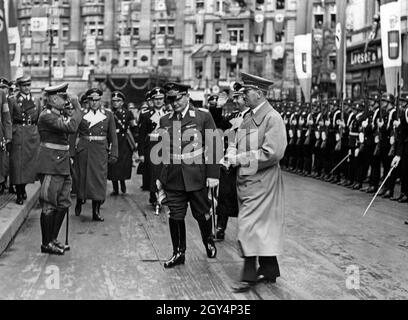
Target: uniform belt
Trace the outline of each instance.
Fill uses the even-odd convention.
[[[83,136],[81,137],[88,141],[103,141],[107,140],[107,137],[105,136]]]
[[[13,120],[13,125],[37,125],[37,123],[35,122],[24,121],[18,120]]]
[[[172,154],[171,157],[174,160],[186,160],[195,158],[203,154],[203,150],[202,148],[200,149],[189,153],[179,154]]]
[[[39,145],[41,146],[49,149],[63,151],[69,151],[70,148],[69,145],[63,145],[51,143],[46,143],[43,142]]]

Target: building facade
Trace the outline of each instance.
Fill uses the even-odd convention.
[[[181,81],[192,86],[192,95],[199,99],[203,99],[204,94],[215,92],[229,86],[230,82],[238,79],[239,71],[245,71],[274,80],[275,84],[269,95],[273,98],[296,96],[293,49],[296,15],[296,0],[152,0],[70,0],[18,0],[18,14],[22,36],[22,59],[25,72],[32,75],[35,86],[39,88],[48,85],[51,62],[52,82],[69,81],[79,90],[84,88],[84,83],[99,82],[104,89],[121,90],[128,94],[146,90],[169,80]],[[32,31],[32,18],[48,16],[53,18],[48,19],[47,35]],[[50,50],[50,32],[53,32],[54,44]]]

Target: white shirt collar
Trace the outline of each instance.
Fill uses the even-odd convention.
[[[265,100],[264,102],[263,102],[253,109],[252,111],[254,115],[257,113],[266,102]]]
[[[182,119],[185,117],[190,107],[189,104],[184,110],[182,113]]]

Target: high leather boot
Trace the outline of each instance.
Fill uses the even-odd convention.
[[[120,181],[121,192],[124,194],[126,194],[127,191],[125,181]]]
[[[77,198],[77,200],[75,208],[75,214],[76,216],[80,216],[82,209],[83,200],[79,198]]]
[[[100,215],[100,211],[101,201],[92,201],[92,205],[93,221],[102,222],[104,221],[104,218]]]
[[[23,200],[27,200],[27,196],[26,189],[25,190],[26,186],[27,185],[21,185],[21,188]]]
[[[64,250],[56,246],[52,241],[53,229],[54,231],[55,211],[51,210],[50,211],[41,213],[40,222],[41,223],[42,239],[41,252],[56,255],[62,255],[64,254]]]
[[[22,185],[16,185],[16,193],[17,197],[16,200],[16,204],[21,205],[25,204],[24,203],[23,193],[22,186]]]
[[[205,247],[207,254],[208,258],[215,258],[217,253],[217,249],[216,249],[212,234],[212,223],[211,219],[207,220],[202,220],[198,221],[203,243]]]
[[[169,218],[169,225],[173,248],[173,256],[169,260],[164,263],[164,268],[169,269],[167,268],[172,268],[178,265],[186,263],[185,262],[186,239],[186,235],[185,220],[176,220]]]
[[[111,194],[111,196],[115,196],[119,195],[119,186],[118,181],[112,181],[113,191]]]
[[[69,250],[69,247],[60,243],[58,240],[58,235],[60,230],[66,214],[68,214],[68,209],[62,208],[60,208],[56,210],[54,218],[54,222],[52,236],[52,242],[59,248],[64,250],[65,251]]]

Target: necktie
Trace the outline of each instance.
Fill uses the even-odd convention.
[[[176,116],[177,116],[177,120],[180,121],[182,120],[182,114],[181,113],[177,113]]]

